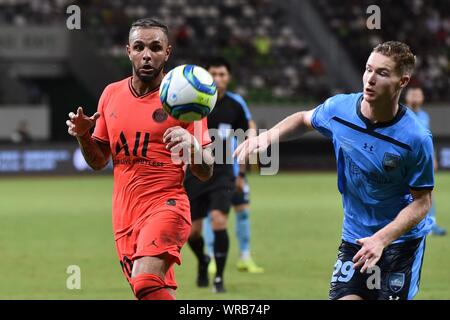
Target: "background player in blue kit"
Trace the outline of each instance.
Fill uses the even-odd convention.
[[[431,130],[430,123],[430,118],[428,114],[422,107],[425,99],[423,91],[420,87],[408,87],[406,92],[405,99],[406,104],[409,106],[419,119],[422,124],[429,130]],[[433,224],[431,232],[433,235],[440,236],[444,236],[446,233],[446,229],[442,228],[437,224],[436,215],[436,204],[433,198],[433,203],[429,213],[433,220]],[[436,157],[434,161],[434,167],[436,171],[438,168],[438,162]]]
[[[266,150],[271,143],[293,139],[309,130],[315,129],[333,141],[337,164],[338,188],[342,196],[344,215],[341,244],[339,248],[337,261],[332,275],[329,299],[387,299],[391,300],[412,299],[418,292],[421,269],[425,246],[425,239],[432,226],[432,219],[427,213],[431,207],[431,194],[434,184],[432,134],[421,124],[413,112],[399,102],[402,89],[408,85],[415,66],[415,57],[405,43],[390,41],[376,46],[368,58],[363,78],[364,91],[360,93],[336,95],[312,110],[293,114],[282,121],[273,128],[255,138],[248,139],[238,147],[235,154],[241,164],[249,154]],[[368,285],[370,273],[375,270],[379,267],[380,287],[372,287]]]

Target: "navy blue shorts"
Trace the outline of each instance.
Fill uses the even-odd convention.
[[[330,285],[329,299],[336,300],[348,295],[358,295],[364,299],[373,300],[412,300],[417,293],[419,288],[420,276],[424,254],[425,246],[425,238],[420,238],[400,243],[392,244],[384,249],[383,253],[375,268],[363,274],[360,273],[360,269],[354,270],[352,260],[356,253],[360,250],[361,246],[344,241],[343,240],[339,248],[337,261],[335,263]]]

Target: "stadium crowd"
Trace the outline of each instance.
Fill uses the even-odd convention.
[[[364,0],[359,1],[349,0],[336,1],[316,0],[314,2],[332,31],[339,37],[350,53],[358,67],[363,68],[372,47],[381,42],[391,40],[403,41],[409,44],[412,50],[417,56],[418,65],[412,83],[423,87],[428,101],[450,101],[450,93],[448,89],[450,85],[450,11],[448,7],[449,3],[445,0],[386,0],[382,1]],[[365,20],[371,15],[365,12],[370,5],[378,5],[381,10],[381,29],[368,31]],[[396,39],[392,39],[392,34],[396,34]]]
[[[232,88],[252,101],[261,102],[320,101],[334,90],[327,85],[324,63],[318,57],[313,55],[300,30],[290,27],[286,19],[287,13],[277,5],[276,0],[151,0],[115,0],[111,1],[93,0],[11,0],[0,2],[0,24],[20,26],[57,24],[65,19],[67,5],[74,4],[80,6],[82,14],[82,28],[100,43],[99,48],[106,55],[114,57],[123,68],[125,73],[129,73],[128,60],[124,55],[124,45],[127,40],[127,31],[132,20],[145,16],[154,16],[171,26],[172,41],[176,48],[170,61],[170,67],[185,63],[204,63],[205,58],[212,55],[222,55],[231,61],[235,78]],[[423,87],[428,101],[450,101],[450,15],[447,0],[407,0],[363,1],[345,0],[337,2],[322,0],[315,0],[314,4],[331,30],[336,34],[350,54],[358,68],[364,67],[366,57],[373,46],[383,41],[390,40],[392,34],[396,34],[396,40],[408,42],[418,58],[418,66],[412,83]],[[381,10],[381,30],[368,30],[366,25],[367,7],[377,3]],[[407,19],[398,19],[405,16],[411,17]]]
[[[43,25],[56,23],[64,17],[66,7],[70,4],[80,5],[82,15],[82,30],[88,32],[100,43],[99,48],[105,54],[116,58],[124,69],[124,73],[129,73],[128,59],[124,54],[124,45],[127,40],[129,25],[135,19],[146,16],[154,16],[170,26],[172,39],[175,47],[170,63],[171,67],[184,63],[202,64],[208,56],[221,55],[230,60],[234,68],[235,81],[234,90],[250,99],[259,101],[320,100],[330,93],[326,83],[324,66],[319,58],[311,54],[308,43],[304,41],[300,30],[294,30],[285,21],[286,12],[279,8],[274,0],[222,0],[152,0],[151,2],[142,0],[117,0],[113,1],[85,0],[74,1],[58,0],[30,1],[12,0],[0,5],[0,23],[21,26],[38,24]]]

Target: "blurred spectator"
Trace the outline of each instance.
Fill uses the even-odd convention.
[[[191,33],[191,32],[188,26],[186,25],[181,25],[176,32],[175,38],[176,40],[176,44],[183,47],[188,47],[190,43]]]
[[[28,124],[27,120],[23,120],[18,123],[17,127],[13,133],[11,135],[11,141],[16,144],[24,144],[32,142],[32,137],[29,131]]]
[[[258,54],[262,56],[267,56],[270,52],[271,44],[271,40],[263,31],[259,34],[255,36],[254,45]]]

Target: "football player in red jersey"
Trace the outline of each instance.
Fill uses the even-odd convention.
[[[153,19],[145,18],[132,23],[127,50],[132,66],[132,76],[107,86],[100,98],[97,112],[90,117],[84,114],[82,107],[78,108],[77,113],[70,113],[67,122],[69,134],[77,138],[86,162],[95,170],[100,170],[106,166],[111,156],[114,164],[114,185],[112,207],[113,227],[117,251],[123,271],[137,299],[174,299],[177,286],[174,276],[173,263],[181,264],[180,250],[189,237],[191,226],[189,201],[183,186],[183,182],[185,171],[184,164],[172,160],[173,155],[188,149],[191,157],[190,168],[195,176],[204,182],[211,177],[213,160],[211,150],[207,147],[210,142],[206,120],[190,123],[183,123],[167,115],[162,108],[159,96],[159,87],[164,75],[164,66],[170,55],[172,49],[169,43],[167,26]],[[201,163],[194,163],[194,158],[202,159]],[[92,136],[89,130],[95,126]]]

